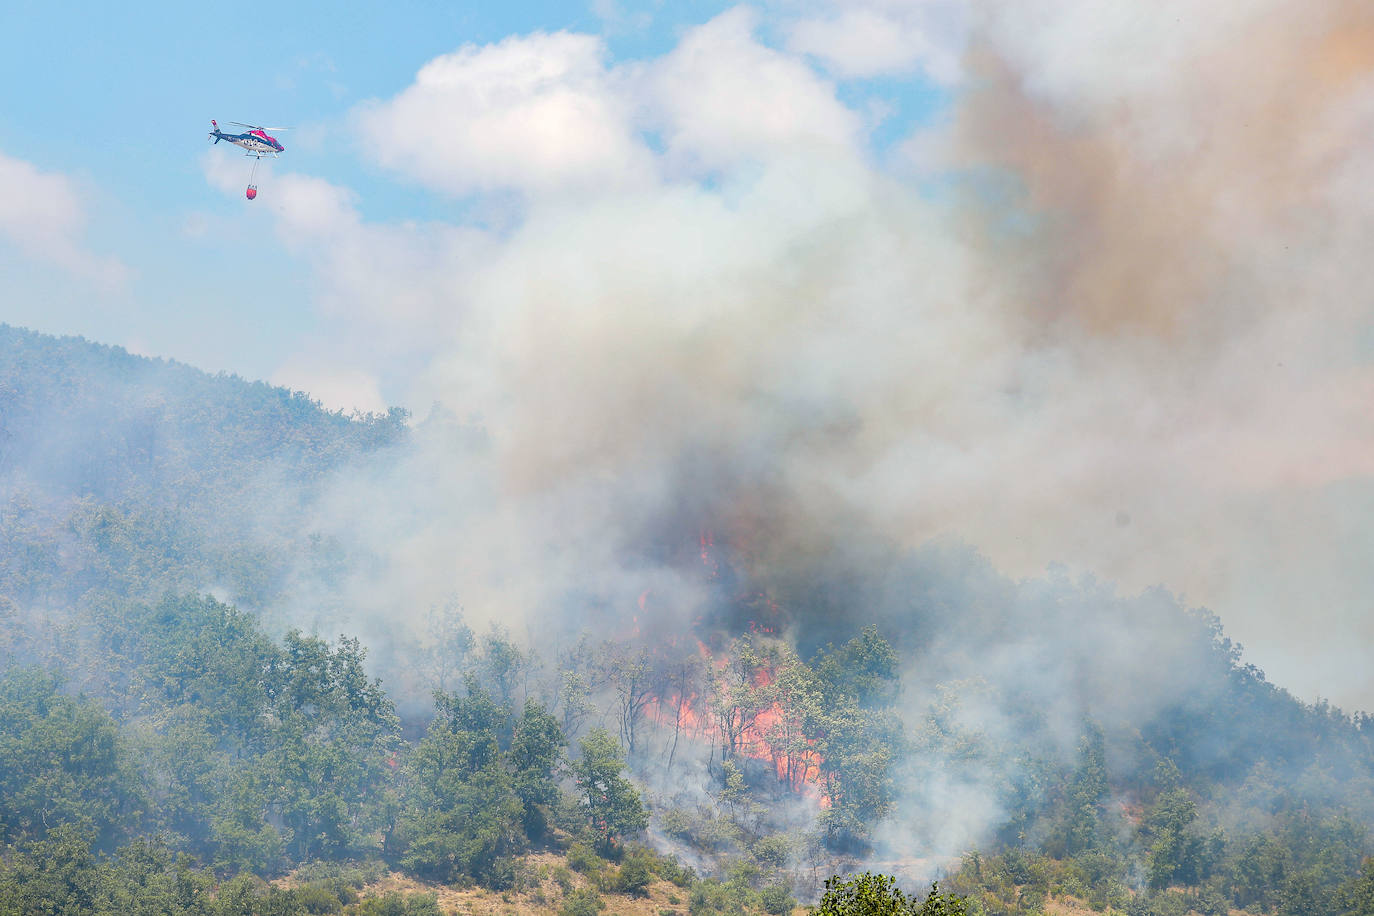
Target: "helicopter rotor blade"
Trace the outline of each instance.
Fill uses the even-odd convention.
[[[252,129],[267,131],[279,131],[293,129],[288,127],[265,127],[258,125],[247,124],[242,122],[226,122],[232,125]]]

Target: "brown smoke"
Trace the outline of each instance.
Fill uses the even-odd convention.
[[[1016,49],[982,36],[974,41],[966,63],[974,86],[958,115],[958,141],[967,166],[1008,173],[1035,228],[1028,234],[998,230],[1006,213],[987,214],[983,229],[996,259],[1026,259],[1037,284],[1017,299],[1037,328],[1070,326],[1096,334],[1147,334],[1178,344],[1189,337],[1207,344],[1248,324],[1255,303],[1228,301],[1234,279],[1273,254],[1275,239],[1308,230],[1321,190],[1335,166],[1369,143],[1359,121],[1343,111],[1374,74],[1374,6],[1342,0],[1323,4],[1255,5],[1223,34],[1188,34],[1192,18],[1182,5],[1173,48],[1158,48],[1160,71],[1143,80],[1115,86],[1115,72],[1084,73],[1081,83],[1044,90],[1033,67],[1013,61]]]
[[[1374,8],[1355,2],[1153,0],[1125,5],[1049,0],[980,0],[971,6],[967,82],[953,91],[951,128],[934,127],[932,148],[950,153],[934,195],[880,168],[863,144],[810,144],[814,122],[850,124],[835,86],[789,61],[773,61],[806,91],[779,97],[779,112],[831,110],[781,138],[750,133],[718,175],[682,173],[688,154],[664,165],[656,182],[611,185],[591,195],[532,194],[517,219],[461,260],[441,246],[415,300],[435,303],[415,350],[432,353],[425,391],[460,416],[481,418],[482,449],[455,459],[442,443],[393,481],[351,488],[318,527],[376,541],[393,574],[374,590],[377,602],[426,607],[456,593],[473,619],[545,621],[567,594],[595,594],[606,607],[629,608],[649,589],[656,607],[689,619],[704,601],[695,544],[706,530],[761,582],[829,564],[840,578],[879,580],[892,550],[942,537],[964,540],[1012,576],[1035,576],[1053,562],[1093,571],[1131,591],[1160,583],[1214,609],[1276,679],[1312,696],[1289,622],[1301,583],[1323,582],[1322,621],[1303,636],[1358,644],[1370,637],[1363,558],[1374,546],[1363,522],[1374,509],[1374,435],[1366,418],[1374,349],[1368,329],[1374,170],[1364,153],[1374,132]],[[703,97],[672,56],[642,63],[655,80],[602,79],[606,92],[634,81],[660,93],[639,101],[679,139],[735,95]],[[329,263],[376,269],[385,240],[363,220],[329,217],[287,235],[328,226]],[[747,94],[773,53],[739,37],[692,59],[705,72],[736,76]],[[411,260],[398,257],[375,284],[383,326],[395,319],[393,287],[415,285]],[[355,524],[357,492],[384,501],[369,519],[402,517],[392,528]],[[703,135],[717,163],[743,115]]]

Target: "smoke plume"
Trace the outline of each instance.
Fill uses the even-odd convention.
[[[340,321],[326,349],[365,366],[412,404],[436,403],[406,456],[343,474],[305,523],[366,563],[327,588],[302,572],[288,614],[335,609],[366,639],[419,640],[425,610],[455,599],[476,627],[495,621],[528,638],[647,624],[683,633],[748,592],[776,597],[795,643],[813,648],[875,621],[915,659],[905,681],[914,732],[941,688],[977,673],[955,717],[996,755],[1022,728],[998,698],[1034,696],[1067,756],[1084,717],[1135,719],[1190,690],[1186,604],[1209,604],[1280,684],[1367,706],[1374,686],[1352,654],[1374,637],[1366,607],[1373,458],[1367,247],[1374,209],[1368,139],[1374,129],[1374,11],[1361,2],[1037,3],[983,1],[928,21],[959,24],[924,35],[941,53],[889,54],[866,69],[824,41],[828,6],[789,7],[792,51],[764,42],[758,13],[738,8],[685,33],[670,53],[633,64],[611,64],[596,37],[537,34],[459,50],[425,66],[410,89],[359,110],[357,128],[387,141],[381,165],[442,194],[475,195],[475,221],[461,225],[377,224],[364,219],[347,191],[301,175],[280,175],[273,202],[282,238],[318,267],[318,306]],[[932,766],[893,829],[925,851],[955,851],[996,822],[1003,763],[982,769]],[[840,100],[846,75],[935,66],[949,96],[947,117],[912,136],[894,160],[874,153],[866,114]],[[900,15],[899,4],[871,3],[852,28]],[[726,595],[703,567],[724,562],[739,587]],[[1330,660],[1317,678],[1301,660],[1313,651]]]

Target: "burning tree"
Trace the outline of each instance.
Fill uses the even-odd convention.
[[[735,638],[714,654],[702,643],[693,665],[655,653],[647,659],[625,653],[623,662],[636,677],[624,684],[647,684],[650,699],[643,707],[650,722],[674,730],[670,760],[676,753],[677,739],[684,727],[696,731],[721,748],[721,774],[743,775],[743,760],[769,761],[778,781],[791,792],[815,797],[823,810],[822,823],[828,846],[849,849],[865,847],[871,825],[890,813],[895,792],[890,770],[905,742],[894,708],[897,692],[896,654],[872,627],[839,648],[828,646],[807,663],[787,642],[752,632]],[[704,703],[695,695],[698,684],[705,690]]]
[[[771,706],[759,718],[758,725],[779,779],[795,791],[802,791],[817,782],[821,758],[815,746],[814,725],[823,714],[822,695],[815,672],[801,660],[794,650],[782,645],[773,668],[767,674]]]
[[[627,646],[607,642],[603,654],[604,680],[614,689],[618,705],[621,738],[631,759],[636,755],[638,748],[638,726],[654,697],[653,671],[651,667],[649,652],[643,648],[632,650]]]
[[[713,665],[710,687],[711,697],[710,707],[722,744],[722,761],[727,760],[736,755],[759,756],[757,724],[761,715],[772,706],[771,692],[768,688],[774,648],[746,635],[733,642],[730,653]]]
[[[701,693],[705,688],[706,662],[700,652],[678,652],[670,654],[659,668],[658,688],[655,708],[659,714],[656,718],[662,719],[662,714],[671,710],[673,735],[666,766],[671,771],[683,730],[691,727],[693,722],[699,720]]]

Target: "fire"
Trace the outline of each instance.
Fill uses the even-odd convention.
[[[786,782],[794,792],[803,792],[808,785],[819,785],[821,756],[813,749],[811,739],[805,739],[806,749],[789,752],[774,745],[776,738],[800,731],[799,726],[787,721],[780,704],[775,701],[772,706],[758,713],[751,724],[742,731],[740,749],[745,755],[758,759],[770,759],[780,782]],[[760,680],[771,683],[771,673],[763,672]],[[792,746],[795,742],[789,742],[783,747]]]
[[[719,577],[719,563],[714,556],[715,541],[713,531],[702,528],[699,535],[700,557],[703,565],[706,569],[708,578],[715,579]]]
[[[710,713],[710,699],[692,691],[685,695],[668,692],[647,704],[647,715],[657,726],[720,744],[727,752],[770,763],[778,780],[795,793],[815,798],[821,807],[828,808],[831,802],[821,782],[821,755],[814,749],[814,740],[804,736],[802,722],[789,713],[781,699],[773,698],[760,708],[729,711],[731,715],[738,714],[732,739],[716,716]],[[778,676],[775,668],[762,664],[748,672],[747,680],[752,690],[766,693],[777,684]],[[726,654],[713,655],[704,643],[698,640],[699,653],[718,678],[734,661]]]
[[[665,699],[653,698],[648,706],[648,714],[650,719],[661,727],[675,727],[685,733],[697,736],[708,735],[710,726],[694,711],[700,700],[697,694],[693,693],[685,698],[675,695]]]
[[[747,619],[747,633],[726,647],[708,635],[710,645],[698,636],[696,640],[700,667],[694,676],[672,675],[656,684],[643,707],[645,717],[658,729],[672,732],[670,764],[682,735],[721,746],[725,759],[733,755],[769,763],[778,781],[795,793],[814,798],[821,807],[830,807],[831,799],[823,777],[824,765],[814,737],[807,736],[811,715],[804,712],[814,700],[802,665],[778,638],[785,629],[787,617],[776,595],[756,584],[741,586],[730,602],[736,610],[745,611],[727,629],[738,633]],[[745,562],[733,536],[719,546],[713,529],[701,526],[697,538],[698,574],[715,583],[749,582],[749,577],[737,575],[736,562]],[[639,610],[644,613],[653,593],[647,589],[638,597]],[[703,633],[700,615],[689,632]]]

